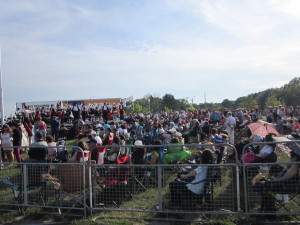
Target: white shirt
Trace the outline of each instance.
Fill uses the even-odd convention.
[[[95,136],[94,138],[97,142],[97,144],[102,144],[102,140],[99,136]]]
[[[259,154],[260,157],[263,157],[265,153],[266,154],[271,154],[273,151],[273,147],[269,145],[265,145],[261,150]]]
[[[206,178],[207,174],[208,167],[206,166],[200,166],[195,169],[195,170],[197,174],[196,175],[194,180],[190,183],[186,185],[187,188],[194,193],[200,195],[198,194],[202,194],[204,190],[205,181],[201,182],[200,181],[201,181]],[[200,183],[198,183],[199,181]],[[193,184],[194,183],[196,184]]]
[[[236,124],[236,121],[234,117],[233,116],[229,116],[229,118],[228,116],[225,122],[225,125],[228,126],[233,126],[233,128]]]

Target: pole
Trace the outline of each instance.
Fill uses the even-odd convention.
[[[204,103],[204,107],[206,110],[206,93],[204,91],[204,101],[205,99]]]
[[[4,124],[4,111],[3,96],[2,80],[2,67],[1,63],[2,59],[1,54],[2,50],[1,52],[1,47],[0,49],[0,100],[1,116],[1,128]]]

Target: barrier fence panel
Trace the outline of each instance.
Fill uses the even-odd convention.
[[[120,211],[128,213],[138,212],[133,217],[139,218],[163,216],[167,219],[172,219],[175,214],[186,215],[231,215],[240,213],[240,198],[239,184],[236,178],[239,173],[239,169],[236,157],[230,159],[229,155],[236,156],[234,147],[226,144],[216,145],[177,145],[173,146],[119,146],[120,153],[113,157],[112,146],[98,146],[90,151],[84,151],[77,147],[75,150],[74,161],[62,162],[63,160],[49,157],[45,160],[34,159],[38,151],[34,151],[45,147],[32,147],[30,152],[36,154],[21,163],[10,165],[6,163],[0,173],[0,195],[3,199],[0,203],[0,209],[7,210],[6,206],[23,211],[31,207],[40,208],[47,212],[62,215],[79,215],[86,218],[88,213],[94,215],[98,212]],[[217,163],[201,161],[205,154],[205,149],[212,149],[213,159],[218,159]],[[63,153],[71,155],[74,146],[63,146],[60,150],[63,159]],[[149,164],[153,155],[153,151],[157,152],[153,164]],[[189,217],[182,220],[193,220]],[[177,147],[181,148],[177,155]],[[116,218],[121,214],[113,214]],[[104,214],[104,217],[111,214]]]
[[[70,162],[72,161],[62,163],[63,159],[55,159],[51,157],[39,158],[45,153],[40,153],[45,151],[45,147],[38,146],[40,147],[31,147],[29,151],[29,157],[21,163],[3,163],[3,167],[0,171],[0,194],[1,198],[0,207],[1,210],[19,210],[22,214],[30,207],[49,209],[52,212],[56,214],[62,214],[63,209],[76,209],[82,211],[85,216],[85,201],[82,201],[82,206],[77,207],[79,202],[74,193],[79,194],[84,194],[83,189],[88,186],[84,177],[89,178],[89,175],[84,162]],[[62,150],[71,152],[74,147],[68,146],[64,146]],[[20,147],[26,154],[27,147]],[[81,149],[75,147],[77,151],[83,153]],[[46,151],[51,153],[53,148],[49,151],[50,148]],[[85,169],[86,173],[82,173]],[[6,207],[10,205],[10,209]]]
[[[286,142],[271,142],[268,144],[275,144],[276,146],[275,151],[277,156],[276,158],[276,162],[261,162],[262,158],[258,158],[251,163],[244,163],[247,159],[247,154],[246,153],[249,146],[255,146],[262,145],[262,143],[253,143],[245,146],[243,150],[243,155],[246,155],[243,159],[243,169],[240,177],[243,179],[244,207],[244,212],[250,222],[258,216],[273,220],[278,222],[283,221],[300,221],[300,198],[299,194],[300,182],[299,176],[300,158],[300,147],[291,145],[292,141]]]

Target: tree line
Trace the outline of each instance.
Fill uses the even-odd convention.
[[[128,111],[135,112],[141,112],[146,113],[150,112],[167,111],[193,110],[198,109],[216,109],[229,108],[227,109],[245,108],[249,109],[258,107],[259,109],[263,110],[270,106],[276,106],[283,105],[292,106],[296,107],[296,106],[300,105],[300,77],[296,77],[286,84],[280,88],[271,88],[261,92],[250,94],[246,96],[240,97],[233,101],[228,99],[224,99],[221,103],[206,103],[194,104],[190,103],[187,99],[175,99],[174,95],[167,93],[161,98],[154,95],[149,94],[140,99],[137,99],[132,102],[127,102],[127,107]]]

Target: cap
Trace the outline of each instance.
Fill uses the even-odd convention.
[[[35,138],[40,139],[44,138],[43,137],[43,134],[41,132],[37,131],[35,134]]]
[[[89,140],[85,143],[93,143],[97,144],[97,140],[93,138]]]

